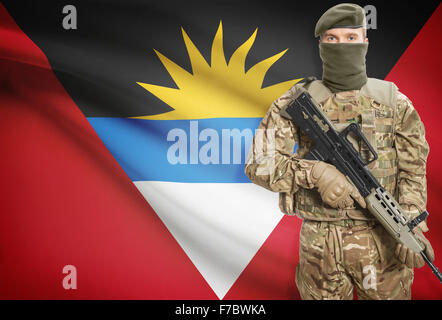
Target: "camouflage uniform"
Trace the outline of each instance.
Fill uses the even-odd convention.
[[[353,298],[353,288],[356,287],[357,294],[359,299],[411,299],[411,286],[413,279],[413,270],[397,260],[394,255],[396,243],[380,224],[372,222],[360,225],[354,225],[355,220],[342,221],[342,224],[304,220],[301,229],[299,256],[299,264],[296,270],[296,282],[302,299],[319,299],[323,300],[342,299],[348,300]]]
[[[394,248],[397,242],[378,224],[367,210],[354,206],[343,209],[334,209],[323,203],[310,178],[311,168],[317,162],[302,159],[311,147],[311,140],[289,120],[280,116],[280,110],[289,103],[298,87],[303,85],[320,104],[324,112],[339,131],[351,122],[359,123],[363,132],[377,152],[379,159],[369,166],[373,174],[379,181],[398,201],[404,209],[416,206],[417,210],[405,212],[411,219],[426,208],[426,161],[429,150],[425,137],[424,127],[416,111],[407,97],[398,91],[394,84],[371,78],[361,89],[335,93],[330,92],[319,80],[306,84],[298,84],[273,102],[262,121],[254,138],[245,170],[249,178],[255,183],[269,190],[280,193],[279,206],[283,213],[304,219],[300,236],[300,260],[297,270],[297,285],[303,299],[352,299],[355,284],[359,298],[380,299],[409,299],[414,270],[400,263],[394,255]],[[376,271],[376,290],[364,289],[363,282],[368,273],[363,273],[366,266]],[[356,148],[366,160],[369,155],[365,145],[352,140]],[[299,144],[294,155],[295,144]]]

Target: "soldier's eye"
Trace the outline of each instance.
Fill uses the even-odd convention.
[[[328,41],[333,41],[335,38],[333,36],[329,36],[328,39]]]
[[[349,39],[351,41],[356,40],[356,37],[352,36],[349,36],[348,40]]]

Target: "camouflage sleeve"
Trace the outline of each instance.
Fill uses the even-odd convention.
[[[291,101],[296,88],[293,87],[272,103],[269,109],[260,124],[255,134],[249,153],[245,168],[245,172],[251,181],[271,191],[289,193],[295,193],[299,188],[299,186],[310,189],[314,187],[310,177],[310,170],[317,161],[299,159],[293,152],[296,141],[299,141],[297,130],[292,121],[281,117],[280,110]]]
[[[426,163],[429,151],[429,147],[425,137],[425,128],[417,112],[410,101],[406,96],[399,92],[398,95],[398,100],[397,118],[395,132],[395,146],[398,158],[398,170],[397,191],[398,201],[409,216],[413,218],[426,209],[427,197],[426,170]]]

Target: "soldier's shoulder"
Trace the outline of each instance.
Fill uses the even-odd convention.
[[[397,101],[400,102],[404,102],[411,103],[411,100],[402,92],[398,90],[397,95]]]
[[[295,92],[301,88],[307,89],[313,82],[317,81],[317,78],[313,76],[310,76],[302,79],[291,87],[290,90],[294,91]]]
[[[397,95],[397,103],[399,110],[404,109],[409,109],[413,110],[415,109],[411,101],[408,96],[407,96],[402,92],[398,90]]]
[[[375,78],[368,78],[366,83],[361,89],[361,94],[373,99],[377,102],[394,108],[397,104],[397,97],[398,89],[396,85],[392,82]]]
[[[293,100],[296,95],[301,88],[306,89],[310,83],[317,79],[314,77],[308,77],[294,84],[289,90],[285,92],[276,100],[275,100],[273,105],[278,109],[280,109],[287,104],[292,100]]]
[[[288,92],[291,96],[293,96],[302,88],[304,88],[305,90],[306,86],[312,81],[306,81],[303,79],[304,81],[300,80],[302,81],[298,82],[291,87]]]
[[[395,101],[399,104],[400,103],[404,103],[411,104],[411,100],[402,92],[400,90],[397,85],[393,82],[385,80],[374,78],[368,78],[367,85],[365,86],[369,88],[373,95],[377,95],[382,97],[386,100],[391,99],[389,100]]]
[[[317,102],[321,103],[328,98],[333,95],[329,88],[324,85],[322,81],[313,76],[303,79],[304,81],[296,84],[290,89],[294,97],[297,94],[298,90],[306,90]]]

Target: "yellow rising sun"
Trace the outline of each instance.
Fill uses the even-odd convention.
[[[295,84],[302,79],[298,79],[282,82],[262,89],[262,84],[267,71],[287,50],[283,51],[256,64],[245,73],[245,63],[246,57],[256,38],[257,30],[234,52],[227,64],[223,48],[223,36],[222,21],[219,26],[212,44],[210,67],[182,27],[181,29],[192,67],[193,74],[188,72],[156,50],[155,51],[161,61],[177,85],[178,89],[137,82],[141,86],[172,107],[174,110],[155,115],[135,117],[141,119],[164,120],[245,117],[263,117],[273,101]]]

